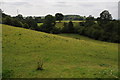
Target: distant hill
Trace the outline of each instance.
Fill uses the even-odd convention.
[[[64,20],[84,20],[85,18],[85,17],[78,15],[64,15]]]

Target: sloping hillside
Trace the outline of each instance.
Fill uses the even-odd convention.
[[[118,45],[113,43],[109,43],[99,42],[99,43],[92,41],[87,41],[82,39],[77,39],[50,34],[35,31],[16,27],[12,27],[7,25],[2,25],[3,31],[3,47],[2,45],[3,52],[2,57],[3,55],[3,71],[4,77],[24,78],[49,78],[47,77],[56,78],[64,78],[62,77],[69,78],[85,78],[110,77],[117,77],[118,65]],[[44,63],[43,66],[44,70],[40,71],[36,70],[37,68],[37,63],[40,58],[42,59]]]

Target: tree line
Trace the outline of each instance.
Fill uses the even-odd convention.
[[[69,19],[69,16],[65,16],[61,13],[56,13],[55,16],[50,15],[46,15],[43,20],[41,17],[34,17],[30,16],[24,17],[20,14],[16,16],[12,17],[11,16],[6,14],[1,11],[3,10],[0,10],[0,12],[2,15],[2,21],[0,21],[0,23],[14,26],[18,27],[22,27],[23,28],[35,30],[44,32],[56,34],[63,33],[74,33],[90,37],[91,38],[98,40],[110,42],[120,43],[120,39],[118,34],[119,30],[120,30],[118,26],[120,26],[120,21],[118,20],[114,20],[112,19],[112,15],[108,12],[110,11],[104,10],[104,11],[100,13],[100,17],[96,18],[95,18],[92,16],[91,15],[87,17],[83,16],[85,17],[80,17],[76,15],[77,17],[74,18],[77,20],[84,20],[81,22],[79,22],[79,25],[75,26],[71,19],[71,17],[68,23],[64,22],[63,28],[58,28],[56,25],[56,21],[59,21],[60,24],[63,19]],[[38,26],[37,23],[44,23],[40,26]]]

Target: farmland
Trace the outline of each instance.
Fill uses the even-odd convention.
[[[56,25],[54,25],[58,28],[63,28],[64,26],[64,22],[67,23],[70,21],[62,21],[60,22],[56,21]],[[75,27],[79,25],[79,22],[84,22],[82,21],[73,21],[73,23]],[[39,26],[43,25],[43,23],[37,23],[38,27]]]
[[[85,22],[83,20],[79,21],[77,20],[73,20],[71,21],[76,23],[81,22]],[[67,22],[67,23],[71,20],[63,20],[60,22]],[[55,21],[58,22],[60,21]]]
[[[20,28],[6,25],[2,25],[3,31],[3,35],[2,33],[3,40],[3,44],[2,48],[3,54],[2,53],[3,63],[3,77],[20,78],[102,78],[117,78],[118,76],[118,44],[116,43],[112,43],[99,41],[91,39],[90,38],[75,34],[57,34],[59,35],[50,34],[42,32],[34,31],[33,30]],[[37,63],[39,59],[43,59],[43,69],[42,71],[36,70],[37,68]],[[59,25],[59,24],[60,23],[56,24]]]

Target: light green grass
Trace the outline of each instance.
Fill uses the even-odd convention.
[[[63,28],[64,27],[64,23],[62,22],[60,23],[56,23],[55,27],[56,26],[58,28]]]
[[[79,40],[83,40],[89,42],[93,42],[99,44],[109,45],[113,45],[116,44],[117,46],[117,43],[112,43],[103,41],[95,40],[91,38],[87,37],[77,34],[67,34],[63,33],[65,34],[58,34],[58,35],[66,37],[73,38]]]
[[[71,20],[63,20],[60,22],[67,22],[67,23]],[[73,21],[72,19],[72,22],[84,22],[82,21],[75,20]],[[60,21],[55,21],[58,22]]]
[[[55,26],[58,28],[63,28],[64,26],[64,22],[57,22]],[[73,23],[75,27],[79,26],[79,23],[77,22],[73,22]],[[37,23],[38,26],[40,26],[44,23]],[[68,22],[67,21],[67,23],[68,23]]]
[[[110,43],[97,41],[89,39],[90,38],[82,37],[80,35],[80,41],[79,39],[71,38],[71,34],[69,37],[64,37],[62,36],[66,34],[60,35],[46,34],[48,33],[39,32],[21,28],[8,26],[7,25],[3,25],[3,42],[3,48],[2,46],[3,52],[2,56],[3,58],[3,72],[6,70],[12,71],[13,74],[10,76],[13,78],[95,78],[99,77],[106,78],[115,78],[119,76],[117,76],[118,66],[118,45],[114,43]],[[37,63],[39,58],[42,58],[44,62],[43,71],[37,71]],[[72,33],[72,36],[77,36],[78,38],[78,35],[73,35]]]
[[[55,26],[59,28],[63,28],[64,27],[64,23],[62,22],[60,23],[56,23],[56,25]],[[80,26],[79,25],[79,23],[75,22],[73,22],[74,27]]]
[[[40,26],[44,23],[37,23],[38,26]]]

